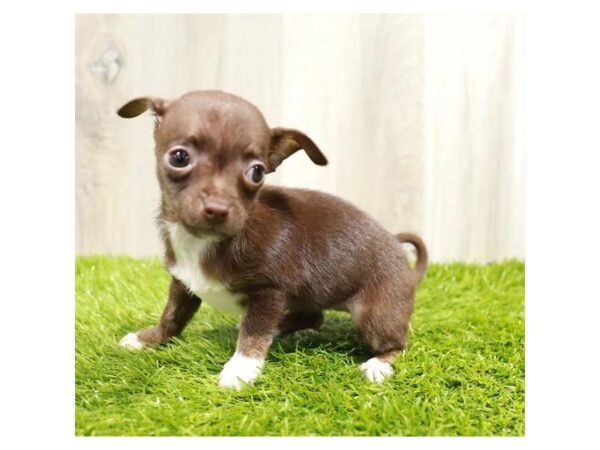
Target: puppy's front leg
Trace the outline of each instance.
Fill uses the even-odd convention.
[[[167,304],[162,314],[158,325],[151,328],[128,334],[120,341],[120,345],[124,347],[136,349],[142,349],[148,344],[165,344],[172,336],[178,336],[183,330],[186,325],[200,307],[201,301],[199,298],[189,292],[185,286],[176,278],[172,278],[169,291],[169,295]]]
[[[251,384],[261,374],[268,350],[277,331],[277,326],[283,318],[285,310],[285,299],[281,293],[271,290],[265,290],[252,296],[248,303],[246,312],[240,324],[236,350],[233,356],[225,365],[219,376],[219,387],[241,390],[244,384]]]

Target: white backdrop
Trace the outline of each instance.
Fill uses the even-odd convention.
[[[161,248],[154,222],[159,195],[154,170],[151,117],[123,120],[114,113],[121,104],[138,95],[152,95],[172,98],[194,89],[221,89],[247,98],[261,109],[270,125],[299,128],[312,136],[331,162],[326,168],[316,167],[299,151],[268,178],[268,183],[314,188],[342,196],[368,212],[391,231],[415,231],[423,237],[434,261],[462,260],[482,262],[524,256],[524,226],[522,122],[522,19],[516,16],[317,15],[97,15],[76,17],[76,248],[77,254],[126,254],[136,256],[160,255]]]

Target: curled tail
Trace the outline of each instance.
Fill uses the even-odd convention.
[[[396,238],[402,243],[410,243],[416,248],[417,252],[417,259],[414,271],[416,276],[416,282],[419,282],[423,277],[426,271],[428,262],[428,256],[426,248],[421,238],[416,235],[409,233],[397,233]]]

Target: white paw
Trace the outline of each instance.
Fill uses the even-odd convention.
[[[125,348],[137,350],[142,350],[146,345],[141,341],[139,339],[136,333],[129,333],[121,339],[119,345]]]
[[[246,384],[252,384],[260,374],[264,363],[264,359],[252,358],[244,356],[236,352],[233,356],[224,366],[219,376],[219,386],[223,388],[229,388],[239,390]]]
[[[364,374],[367,379],[371,382],[381,383],[386,378],[393,374],[393,369],[390,363],[379,360],[377,357],[373,357],[364,363],[360,365],[360,369]]]

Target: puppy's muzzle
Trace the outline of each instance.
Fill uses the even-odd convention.
[[[227,218],[229,214],[231,208],[230,204],[223,201],[207,198],[209,199],[205,199],[204,204],[203,213],[206,220],[211,223],[215,224],[224,222]]]

